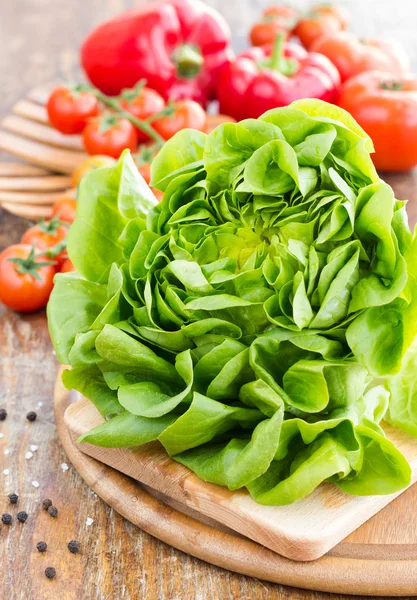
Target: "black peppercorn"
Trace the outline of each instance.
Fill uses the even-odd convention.
[[[28,514],[24,511],[20,511],[22,512],[17,513],[17,518],[19,522],[23,523],[27,520],[28,516]]]
[[[43,541],[41,541],[37,543],[36,547],[38,551],[42,553],[46,551],[47,549],[47,544]]]
[[[80,544],[78,541],[74,540],[73,540],[68,543],[68,548],[71,553],[76,554],[80,551]]]
[[[7,415],[7,411],[3,408],[1,408],[0,411],[0,421],[4,421],[6,419]]]
[[[10,525],[12,522],[12,517],[10,514],[6,513],[5,512],[2,516],[1,521],[2,519],[3,524],[8,525]]]
[[[44,510],[48,510],[52,505],[52,501],[49,499],[44,499],[42,503],[42,507]]]
[[[37,416],[36,412],[32,411],[28,412],[30,413],[27,413],[26,417],[28,421],[32,422],[36,420]]]
[[[45,574],[48,579],[52,579],[56,576],[56,572],[55,568],[51,567],[49,567],[45,569]]]
[[[53,517],[57,517],[58,513],[58,509],[54,506],[50,506],[48,509],[48,511],[49,515]]]
[[[8,495],[9,500],[11,504],[16,504],[18,502],[18,498],[19,498],[17,494],[13,493],[12,493]]]

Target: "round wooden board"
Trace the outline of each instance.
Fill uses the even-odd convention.
[[[217,566],[260,579],[295,587],[326,592],[373,596],[387,596],[406,597],[417,596],[417,485],[412,487],[321,559],[305,563],[295,562],[282,557],[248,539],[215,527],[213,523],[202,522],[189,514],[185,514],[152,494],[136,481],[80,452],[72,442],[64,423],[64,411],[71,401],[71,395],[64,387],[59,373],[55,388],[54,401],[56,423],[59,437],[70,460],[80,475],[97,495],[123,516],[143,530],[164,542],[186,553]]]

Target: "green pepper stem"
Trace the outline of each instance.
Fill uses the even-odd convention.
[[[276,37],[274,41],[273,48],[270,65],[270,68],[277,71],[282,72],[283,64],[283,60],[285,60],[283,56],[285,37],[283,32],[279,32]]]
[[[172,59],[176,66],[178,76],[188,79],[193,78],[200,72],[204,64],[204,59],[198,47],[191,44],[184,43],[178,46],[174,51],[172,55]]]

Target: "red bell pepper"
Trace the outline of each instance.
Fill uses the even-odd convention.
[[[337,102],[340,85],[340,76],[334,65],[323,55],[316,53],[309,53],[300,46],[291,43],[283,44],[283,36],[279,34],[273,47],[254,47],[242,53],[232,62],[223,67],[218,77],[217,94],[220,112],[231,116],[238,120],[258,117],[269,109],[287,105],[295,100],[307,97],[318,98],[333,103]]]
[[[217,72],[232,56],[229,46],[230,30],[223,17],[213,9],[198,0],[163,0],[142,7],[129,10],[99,26],[88,35],[81,48],[82,65],[90,81],[107,95],[118,95],[123,88],[132,88],[140,79],[145,79],[148,86],[158,91],[165,98],[177,99],[190,98],[204,104],[214,96]]]

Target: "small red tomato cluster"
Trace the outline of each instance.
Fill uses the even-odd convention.
[[[81,134],[86,151],[92,155],[103,155],[118,158],[123,150],[127,148],[134,152],[138,149],[139,144],[153,144],[156,150],[180,129],[190,127],[205,131],[207,126],[207,115],[202,106],[193,100],[187,99],[167,103],[160,94],[140,81],[133,89],[124,89],[119,96],[107,96],[96,88],[85,84],[69,87],[57,87],[48,98],[47,109],[50,123],[63,134]]]

